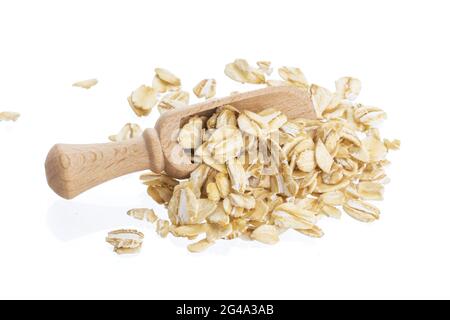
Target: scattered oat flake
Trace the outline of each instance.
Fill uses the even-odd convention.
[[[342,77],[335,82],[336,88],[336,94],[340,97],[338,98],[344,99],[355,100],[358,96],[361,90],[361,81],[355,78],[349,77]]]
[[[288,67],[284,66],[279,69],[278,72],[281,78],[291,84],[294,85],[304,88],[306,88],[308,85],[306,78],[303,73],[299,68],[293,67]]]
[[[4,111],[6,112],[0,112],[0,121],[15,121],[20,117],[20,113],[14,112]]]
[[[130,106],[136,114],[138,116],[147,116],[151,111],[157,102],[157,94],[156,90],[148,86],[143,85],[139,87],[139,88],[132,92],[128,100]]]
[[[358,200],[349,199],[343,206],[344,211],[352,217],[357,220],[364,222],[371,222],[379,219],[380,212],[378,208],[364,201]]]
[[[118,142],[127,140],[132,139],[138,137],[142,134],[142,130],[138,124],[130,123],[126,123],[119,132],[118,134],[109,136],[109,140],[114,142]]]
[[[280,234],[279,228],[273,225],[262,225],[258,227],[251,233],[251,238],[258,241],[263,243],[272,245],[277,243],[279,240],[279,232]]]
[[[140,252],[141,248],[142,247],[132,248],[119,248],[115,247],[113,251],[119,255],[128,254],[136,254]]]
[[[105,242],[107,242],[114,246],[114,251],[119,254],[134,253],[138,252],[142,245],[144,237],[143,233],[133,229],[120,229],[113,231],[109,232]]]
[[[181,80],[176,76],[168,70],[163,68],[155,68],[155,75],[153,79],[152,85],[158,93],[159,92],[163,92],[177,90],[181,85]]]
[[[193,253],[197,253],[201,252],[205,250],[214,244],[214,241],[208,241],[206,238],[195,243],[188,245],[188,250]]]
[[[216,80],[214,79],[205,79],[201,81],[193,88],[193,90],[194,94],[199,98],[204,98],[208,99],[214,97],[216,93]]]
[[[320,238],[323,237],[324,233],[319,227],[315,226],[313,228],[309,229],[297,229],[295,230],[301,233],[310,237],[316,238]]]
[[[158,219],[158,217],[155,213],[153,209],[148,209],[145,216],[147,221],[151,223],[155,223]]]
[[[155,213],[153,209],[143,208],[134,208],[136,209],[131,209],[126,213],[130,216],[136,219],[140,220],[144,220],[144,219],[151,223],[155,223],[158,218]]]
[[[333,97],[334,97],[332,93],[327,89],[314,84],[310,86],[310,92],[313,104],[316,114],[318,118],[322,118],[323,113],[327,110],[327,109],[332,107]]]
[[[72,86],[77,87],[83,88],[85,89],[89,89],[94,86],[98,83],[98,80],[96,79],[89,79],[87,80],[79,81],[72,84]]]
[[[357,191],[361,198],[365,199],[366,200],[383,200],[384,187],[383,184],[377,182],[365,181],[360,181],[357,186]]]
[[[384,142],[383,140],[385,147],[389,150],[399,150],[400,148],[401,143],[400,140],[396,139],[392,140],[384,139]]]
[[[157,106],[160,113],[161,114],[169,110],[180,108],[188,106],[189,102],[189,93],[185,91],[179,90],[177,91],[173,91],[166,94],[161,98]]]
[[[161,219],[158,219],[156,222],[156,232],[163,238],[167,237],[167,234],[168,236],[170,230],[170,226],[169,221]]]
[[[269,61],[257,61],[257,64],[260,70],[266,75],[271,75],[273,71],[273,68],[271,68],[271,62]]]
[[[265,77],[264,73],[260,70],[250,66],[246,60],[242,59],[237,59],[232,63],[227,64],[225,68],[225,74],[230,78],[235,81],[243,83],[260,84],[265,83]]]

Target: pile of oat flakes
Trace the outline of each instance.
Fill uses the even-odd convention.
[[[383,199],[384,185],[389,182],[384,169],[389,164],[387,153],[400,147],[400,141],[383,139],[376,127],[387,116],[383,110],[354,102],[361,89],[360,80],[350,77],[337,79],[334,92],[314,84],[309,84],[300,69],[292,67],[279,68],[278,73],[281,79],[266,79],[272,72],[271,62],[261,61],[254,67],[241,58],[225,66],[225,75],[238,82],[273,86],[288,85],[309,91],[318,119],[289,119],[274,107],[261,112],[239,111],[231,105],[220,107],[210,118],[194,116],[180,129],[178,142],[199,166],[187,180],[180,181],[163,174],[146,173],[140,177],[152,199],[167,208],[169,219],[159,218],[152,209],[141,208],[129,210],[129,216],[153,223],[159,236],[185,237],[193,242],[187,246],[190,252],[200,252],[220,240],[243,239],[254,240],[267,244],[277,243],[281,234],[290,229],[311,237],[321,238],[324,234],[317,224],[322,217],[340,218],[342,209],[351,217],[363,222],[371,222],[379,218],[380,210],[368,201]],[[181,89],[181,80],[166,69],[156,69],[152,86],[142,86],[132,92],[128,100],[133,111],[139,116],[147,116],[155,105],[162,112],[189,104],[189,93]],[[139,252],[145,235],[135,230],[118,230],[108,234],[107,241],[113,245],[117,253]],[[193,92],[199,98],[211,99],[216,93],[216,80],[204,79],[194,87]],[[137,124],[126,124],[118,134],[110,137],[111,141],[121,141],[138,136],[143,132]]]

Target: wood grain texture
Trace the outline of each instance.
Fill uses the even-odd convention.
[[[48,154],[45,166],[48,184],[57,194],[65,198],[70,199],[87,190],[99,184],[120,176],[134,172],[149,169],[156,173],[164,171],[170,176],[177,178],[186,178],[199,165],[191,163],[189,158],[177,142],[178,131],[185,122],[193,115],[211,115],[217,107],[230,104],[240,110],[260,111],[269,107],[280,110],[290,118],[296,118],[301,117],[311,119],[317,118],[308,92],[292,86],[284,87],[271,87],[230,96],[220,99],[213,99],[191,106],[165,112],[158,120],[154,129],[146,129],[141,137],[123,142],[99,144],[76,145],[58,144],[53,147]]]
[[[154,129],[147,129],[141,137],[134,139],[116,143],[94,144],[79,145],[57,144],[50,151],[45,162],[47,180],[49,185],[56,193],[64,198],[69,199],[73,198],[79,194],[101,183],[126,174],[151,168],[155,172],[161,172],[164,168],[164,161],[161,148],[157,134]]]

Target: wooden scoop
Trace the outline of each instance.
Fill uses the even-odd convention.
[[[176,136],[180,128],[192,115],[212,115],[217,107],[229,104],[240,110],[249,110],[257,112],[270,107],[280,110],[289,118],[305,118],[312,119],[316,117],[308,92],[295,87],[285,86],[281,87],[269,87],[262,89],[230,96],[220,99],[209,100],[195,105],[168,111],[161,115],[156,124],[155,128],[146,129],[141,137],[121,142],[98,144],[70,145],[66,144],[57,144],[49,152],[45,163],[47,180],[50,187],[63,198],[70,199],[97,185],[117,177],[130,173],[149,169],[156,174],[164,171],[170,176],[176,178],[186,178],[199,165],[191,163],[190,159],[176,141]]]

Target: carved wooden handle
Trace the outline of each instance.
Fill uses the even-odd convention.
[[[121,142],[100,144],[77,145],[57,144],[49,151],[45,164],[47,180],[49,185],[57,194],[66,199],[70,199],[87,190],[97,185],[117,177],[130,173],[147,169],[151,169],[154,173],[159,173],[164,170],[164,159],[158,135],[155,129],[146,129],[141,137]]]

